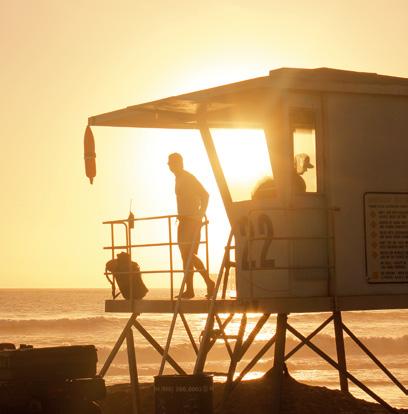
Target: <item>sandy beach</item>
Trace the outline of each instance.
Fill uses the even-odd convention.
[[[325,387],[311,386],[300,383],[290,377],[285,377],[283,385],[282,404],[281,414],[385,414],[390,412],[378,404],[365,401],[343,393],[337,390],[332,390]],[[214,413],[221,414],[262,414],[270,413],[269,403],[270,383],[263,379],[242,382],[235,390],[223,408],[220,404],[224,387],[221,383],[214,383]],[[130,388],[129,384],[119,384],[108,387],[107,397],[101,404],[103,414],[131,413],[131,407]],[[147,414],[154,414],[154,389],[153,384],[145,383],[141,385],[142,413]],[[395,409],[395,413],[408,413],[407,409]]]

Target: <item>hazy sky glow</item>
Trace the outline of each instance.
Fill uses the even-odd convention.
[[[97,176],[92,187],[85,177],[83,163],[83,135],[88,116],[159,98],[267,74],[270,69],[281,67],[330,67],[408,77],[407,23],[408,4],[407,0],[309,1],[242,0],[197,2],[193,1],[110,1],[0,0],[0,88],[1,190],[0,287],[107,287],[102,271],[109,254],[101,249],[109,240],[108,229],[101,225],[103,220],[127,217],[130,198],[137,216],[172,213],[176,211],[173,190],[174,179],[167,169],[167,153],[177,151],[184,153],[187,168],[202,180],[211,194],[209,211],[212,248],[211,271],[217,272],[226,232],[226,222],[198,133],[193,131],[173,131],[94,128],[97,157]],[[151,285],[161,286],[160,277],[151,280]],[[151,265],[152,257],[141,259]]]

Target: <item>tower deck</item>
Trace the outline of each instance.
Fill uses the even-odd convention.
[[[381,309],[402,309],[407,308],[408,300],[407,295],[392,295],[392,302],[389,295],[378,295],[369,297],[356,295],[356,296],[287,298],[274,298],[250,300],[234,299],[220,299],[215,301],[215,313],[292,313],[321,312],[366,310]],[[129,300],[119,300],[105,300],[105,311],[115,313],[169,313],[173,315],[177,301],[175,300],[156,300],[152,299],[134,300],[133,303]],[[198,299],[181,300],[179,311],[183,313],[200,314],[209,313],[211,302],[210,300],[197,298]]]

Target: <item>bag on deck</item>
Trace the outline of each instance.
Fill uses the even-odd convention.
[[[142,299],[148,291],[142,279],[139,265],[135,262],[131,261],[129,254],[123,252],[118,254],[116,259],[111,260],[106,263],[106,270],[112,273],[116,281],[121,293],[125,299],[130,299],[130,287],[132,286],[133,294],[133,299]],[[129,282],[131,281],[131,286]]]

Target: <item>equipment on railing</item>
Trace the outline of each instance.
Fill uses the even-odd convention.
[[[117,259],[113,259],[107,262],[105,266],[105,271],[110,272],[113,276],[111,280],[107,274],[108,279],[112,285],[116,282],[122,295],[126,299],[130,299],[131,295],[135,299],[142,299],[147,294],[148,290],[141,277],[140,267],[139,267],[138,263],[131,261],[130,255],[126,252],[122,252],[117,255]],[[114,296],[117,297],[118,293]]]

